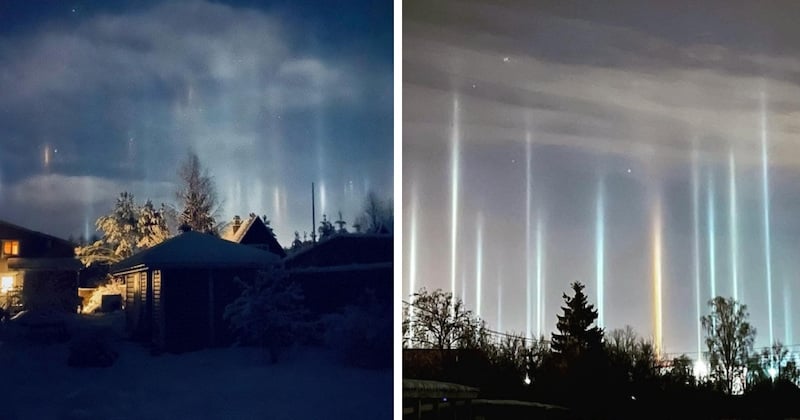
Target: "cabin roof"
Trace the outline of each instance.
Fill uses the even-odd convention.
[[[265,267],[279,262],[280,258],[270,252],[224,240],[205,233],[189,231],[181,234],[119,262],[111,267],[111,273],[117,273],[143,266],[151,268],[254,268]]]

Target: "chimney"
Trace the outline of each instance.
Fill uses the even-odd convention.
[[[241,226],[241,220],[240,216],[236,215],[235,215],[233,219],[233,225],[232,230],[234,234],[236,233]]]

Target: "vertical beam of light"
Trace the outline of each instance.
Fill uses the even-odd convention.
[[[328,214],[326,213],[327,199],[327,193],[324,180],[320,180],[319,185],[321,186],[319,187],[320,193],[320,210],[322,214]]]
[[[700,243],[699,214],[699,196],[698,161],[697,151],[693,149],[692,156],[692,201],[693,223],[693,231],[694,235],[693,242],[695,295],[696,301],[696,317],[697,327],[696,331],[697,337],[697,346],[698,360],[702,360],[702,323],[700,319],[702,315],[701,283],[700,266]]]
[[[605,326],[604,319],[604,244],[605,236],[604,232],[605,228],[604,203],[605,188],[604,181],[601,177],[598,181],[596,204],[596,277],[598,298],[598,325],[601,329]]]
[[[716,248],[715,237],[715,220],[714,197],[714,181],[712,171],[708,170],[707,199],[707,231],[708,241],[709,263],[709,273],[710,293],[712,299],[716,297],[716,284],[715,280],[716,274],[716,257],[715,252]]]
[[[411,230],[409,244],[409,285],[408,296],[413,295],[416,291],[417,263],[417,206],[416,197],[412,188],[410,223]],[[414,316],[412,307],[410,315]]]
[[[451,203],[451,221],[452,225],[451,236],[451,291],[454,297],[456,293],[456,281],[457,253],[458,199],[459,165],[460,118],[459,99],[457,95],[453,97],[453,116],[451,132],[452,151],[451,158],[451,184],[452,188]]]
[[[479,319],[481,316],[482,285],[482,256],[483,238],[482,234],[483,224],[482,214],[480,212],[478,215],[477,237],[476,246],[476,310],[476,314]]]
[[[663,351],[662,328],[662,219],[661,200],[660,195],[656,200],[653,218],[652,248],[653,256],[653,310],[655,349],[658,356]]]
[[[784,329],[785,334],[784,341],[785,343],[789,343],[791,345],[793,342],[793,338],[791,320],[791,305],[790,307],[791,299],[791,291],[785,278],[784,277],[783,285],[783,289]]]
[[[531,136],[530,130],[526,134],[526,251],[525,255],[526,267],[526,329],[525,334],[530,335],[533,339],[533,329],[531,324],[533,319],[532,308],[532,297],[533,293],[532,280],[532,270],[531,255],[532,245],[531,222],[531,197],[532,193],[531,188],[532,179],[531,168],[532,153]]]
[[[44,157],[43,161],[44,165],[45,168],[49,168],[51,157],[50,150],[50,146],[49,144],[45,144],[44,149]]]
[[[730,240],[730,254],[731,265],[733,298],[738,301],[740,300],[738,282],[738,236],[736,180],[736,168],[734,155],[732,149],[729,152],[729,177],[730,201],[729,218]]]
[[[536,275],[537,317],[537,323],[536,327],[537,331],[537,339],[542,337],[544,306],[544,299],[542,294],[543,288],[543,266],[543,253],[542,232],[543,228],[542,224],[541,209],[537,212],[536,235]]]
[[[502,325],[502,292],[503,294],[502,285],[502,268],[498,268],[498,275],[497,277],[498,281],[497,292],[497,325],[498,331],[503,332]]]
[[[770,231],[769,179],[768,166],[769,160],[767,150],[768,135],[767,131],[766,112],[765,93],[762,88],[761,95],[761,143],[762,165],[763,208],[764,224],[764,244],[768,311],[769,333],[769,346],[774,342],[773,313],[772,292],[771,248]]]

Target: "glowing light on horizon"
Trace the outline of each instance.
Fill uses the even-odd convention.
[[[456,288],[457,250],[458,202],[459,164],[460,120],[460,113],[458,97],[456,94],[453,99],[453,115],[451,139],[452,143],[451,168],[452,173],[451,180],[452,189],[451,216],[452,229],[451,232],[451,291],[455,296]]]
[[[532,308],[532,276],[531,251],[532,247],[531,220],[531,208],[532,182],[531,165],[532,155],[531,134],[528,130],[526,134],[526,255],[526,330],[525,334],[532,337],[533,331],[531,323],[533,319]]]
[[[653,301],[655,346],[656,354],[660,355],[663,349],[662,320],[662,220],[661,199],[658,197],[655,204],[655,208],[653,218],[653,242],[652,246],[653,252]]]
[[[694,266],[695,294],[696,302],[697,342],[698,362],[702,354],[702,323],[700,319],[702,315],[701,283],[700,266],[700,250],[699,207],[699,186],[697,162],[698,158],[696,149],[692,151],[692,200],[693,226],[694,236],[693,240]]]
[[[774,343],[773,311],[772,294],[771,246],[770,233],[769,183],[767,141],[766,103],[764,90],[762,88],[761,93],[761,143],[762,165],[763,208],[764,224],[764,243],[767,295],[768,306],[769,338],[769,344]]]
[[[716,298],[716,262],[715,219],[714,190],[714,178],[710,169],[708,172],[707,197],[707,231],[708,241],[709,263],[709,278],[711,299]]]
[[[543,271],[543,251],[542,232],[543,228],[542,224],[541,209],[537,213],[536,236],[536,277],[537,299],[537,339],[542,336],[544,313],[544,300],[542,292],[543,288],[543,279],[542,275]]]
[[[733,297],[735,300],[740,301],[739,295],[738,278],[738,236],[736,178],[736,169],[733,151],[729,151],[729,167],[730,209],[729,216],[730,242],[732,283]]]
[[[477,249],[476,264],[476,314],[479,319],[481,315],[482,285],[482,249],[483,241],[482,232],[483,226],[482,213],[478,214],[477,238],[476,245]]]
[[[602,328],[605,326],[604,319],[604,231],[605,227],[604,204],[605,186],[604,181],[601,177],[598,181],[596,204],[596,272],[598,312],[598,326]]]

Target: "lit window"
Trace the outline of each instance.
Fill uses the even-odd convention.
[[[15,240],[11,240],[7,241],[3,241],[3,254],[7,256],[14,256],[19,255],[19,241]]]
[[[13,288],[14,278],[11,276],[3,276],[0,280],[0,293],[6,293]]]

